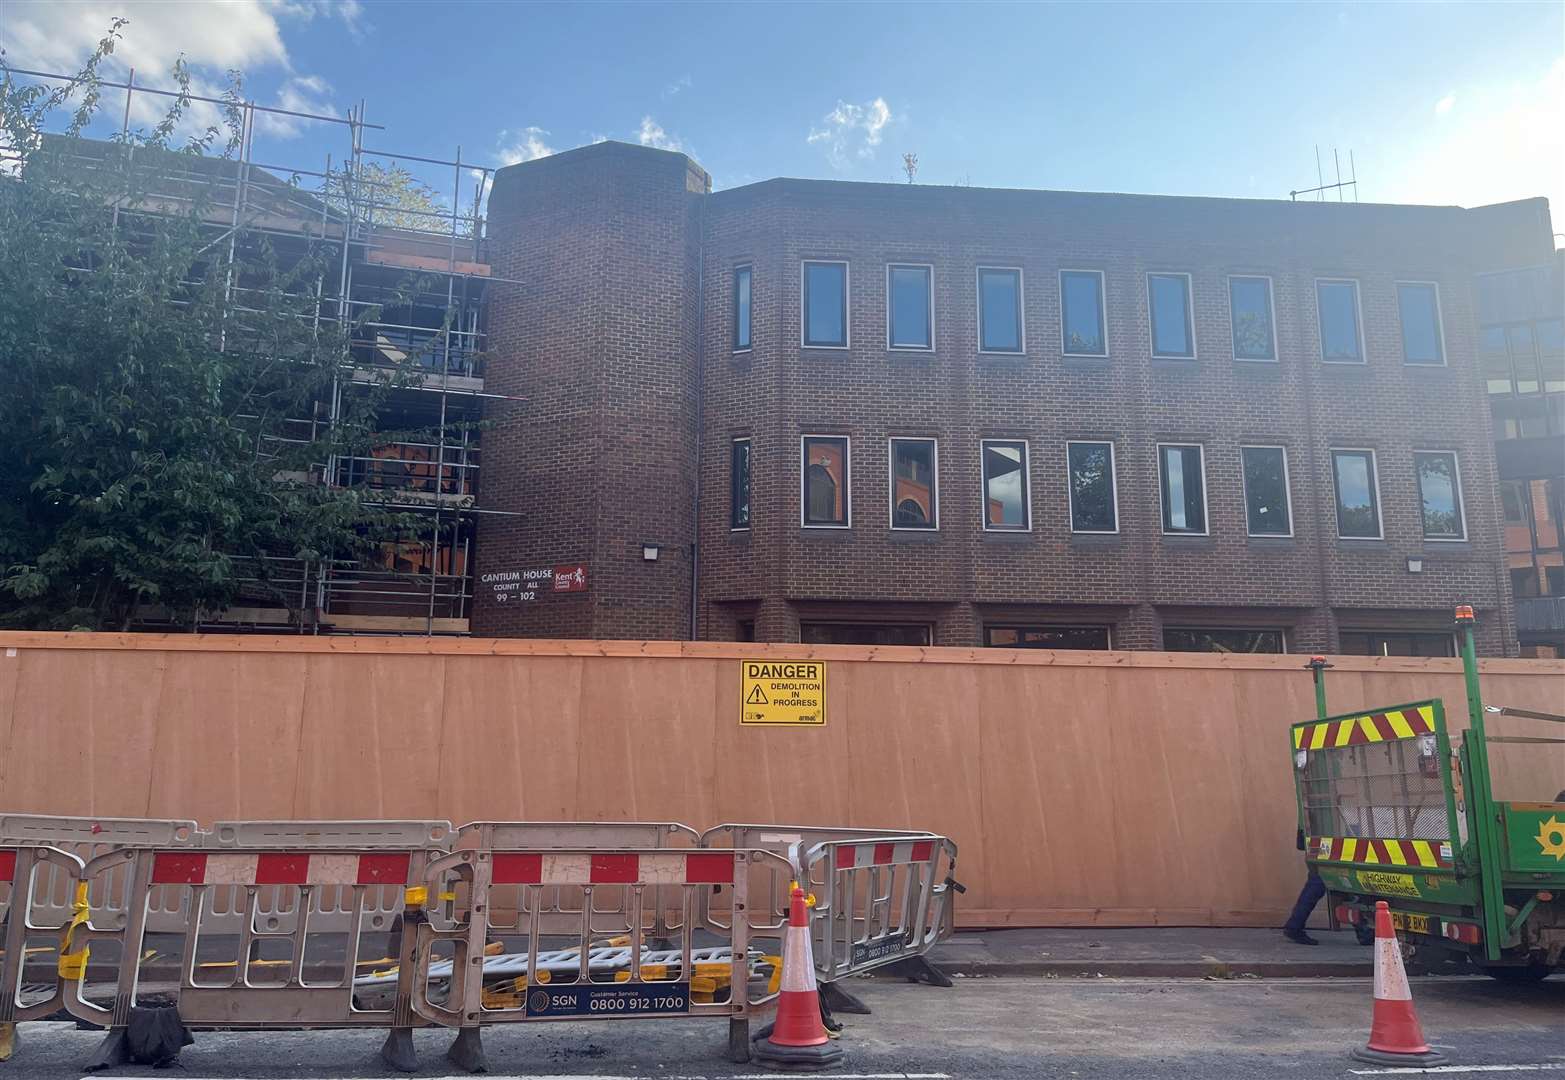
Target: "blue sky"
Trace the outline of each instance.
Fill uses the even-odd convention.
[[[59,69],[80,58],[115,12],[131,18],[118,57],[148,79],[182,51],[206,86],[219,86],[226,68],[242,67],[256,99],[339,113],[362,96],[386,131],[370,142],[412,153],[500,164],[609,137],[686,150],[725,188],[778,175],[900,181],[902,152],[918,153],[919,182],[1266,197],[1315,183],[1315,148],[1354,153],[1362,200],[1479,204],[1537,194],[1565,204],[1565,6],[1559,3],[1413,4],[554,4],[241,0],[224,4],[9,0],[0,6],[0,41],[13,65]],[[341,143],[305,126],[270,129],[263,157],[310,164]]]

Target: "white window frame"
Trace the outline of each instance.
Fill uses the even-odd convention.
[[[1183,537],[1202,537],[1210,535],[1211,527],[1209,505],[1209,495],[1205,472],[1205,445],[1197,442],[1160,442],[1156,442],[1156,481],[1159,493],[1160,514],[1159,523],[1162,534],[1166,536]],[[1167,519],[1166,508],[1164,504],[1164,486],[1162,482],[1162,467],[1163,463],[1162,450],[1167,447],[1180,448],[1196,447],[1200,452],[1200,476],[1203,499],[1203,530],[1169,530],[1164,524]]]
[[[1227,295],[1230,320],[1230,346],[1233,358],[1236,362],[1249,363],[1280,363],[1280,352],[1275,303],[1275,282],[1271,275],[1238,273],[1227,275]],[[1273,357],[1269,359],[1243,357],[1238,357],[1233,349],[1233,341],[1235,328],[1232,292],[1232,285],[1235,279],[1244,280],[1264,280],[1267,284],[1268,309]]]
[[[896,262],[886,264],[885,292],[886,324],[886,346],[889,351],[902,351],[927,353],[935,351],[936,333],[936,321],[934,297],[934,265],[930,263]],[[892,273],[899,269],[923,269],[926,274],[927,304],[929,324],[929,346],[899,345],[893,344]]]
[[[1467,506],[1461,478],[1461,465],[1459,452],[1451,449],[1425,449],[1413,448],[1413,459],[1415,488],[1418,498],[1418,506],[1420,517],[1420,537],[1426,543],[1466,543],[1469,538],[1468,524],[1466,516]],[[1450,457],[1452,464],[1454,493],[1456,497],[1461,528],[1459,537],[1431,537],[1424,533],[1423,506],[1423,495],[1419,478],[1417,459],[1419,455],[1444,455]],[[1432,367],[1438,365],[1423,365]]]
[[[1023,356],[1027,353],[1025,300],[1025,275],[1023,267],[1015,265],[991,264],[981,264],[976,267],[974,281],[975,286],[976,314],[975,326],[977,333],[977,352],[982,355],[1004,356],[1008,357]],[[1016,274],[1019,339],[1020,347],[1016,350],[997,350],[984,348],[984,323],[982,289],[982,276],[985,271],[1001,271]]]
[[[1145,273],[1145,283],[1149,337],[1149,351],[1152,359],[1157,359],[1193,362],[1199,359],[1194,309],[1193,276],[1190,272],[1153,270]],[[1156,351],[1155,331],[1151,280],[1153,276],[1168,278],[1181,277],[1185,279],[1186,293],[1186,317],[1191,351],[1189,355],[1173,354],[1161,354]]]
[[[980,509],[982,530],[988,532],[1011,534],[1031,533],[1035,529],[1031,501],[1031,462],[1030,439],[1024,438],[996,437],[980,439],[979,470]],[[1026,528],[989,526],[987,512],[987,479],[983,469],[984,447],[990,443],[1020,443],[1023,448],[1023,477],[1024,511],[1026,518]]]
[[[1443,325],[1443,306],[1439,281],[1412,279],[1398,279],[1392,283],[1397,296],[1399,342],[1403,355],[1403,366],[1426,368],[1449,367],[1449,359]],[[1410,361],[1407,356],[1400,287],[1405,285],[1414,286],[1427,286],[1433,290],[1437,337],[1440,354],[1440,363],[1417,362]]]
[[[1245,516],[1247,537],[1262,539],[1288,539],[1294,537],[1294,511],[1291,496],[1291,471],[1289,465],[1287,446],[1279,444],[1264,444],[1246,443],[1240,445],[1240,461],[1241,487]],[[1276,449],[1281,450],[1285,487],[1285,498],[1288,517],[1289,530],[1285,533],[1255,533],[1250,531],[1248,494],[1244,462],[1244,451],[1249,449],[1265,450]]]
[[[820,259],[806,258],[800,260],[800,349],[828,349],[844,351],[851,349],[851,265],[847,259]],[[811,265],[841,265],[844,269],[843,303],[844,343],[840,345],[808,344],[807,339],[807,268]]]
[[[1372,447],[1328,446],[1328,463],[1331,474],[1331,487],[1333,495],[1333,507],[1336,538],[1340,541],[1354,542],[1359,541],[1371,542],[1384,540],[1384,504],[1381,492],[1381,479],[1377,451]],[[1376,514],[1377,532],[1376,536],[1344,536],[1341,532],[1340,511],[1341,507],[1335,463],[1336,453],[1367,453],[1370,457],[1373,481]]]
[[[753,352],[754,324],[754,270],[753,263],[741,263],[733,266],[730,276],[730,288],[736,290],[729,303],[730,316],[734,321],[730,335],[731,352],[735,355]],[[742,347],[736,347],[734,343],[737,337],[737,279],[741,271],[748,272],[750,291],[750,309],[749,344]]]
[[[1106,284],[1106,274],[1104,270],[1069,267],[1060,267],[1057,273],[1060,321],[1060,343],[1062,356],[1098,359],[1108,359],[1110,354]],[[1063,278],[1066,273],[1095,275],[1099,278],[1100,310],[1100,328],[1103,339],[1103,349],[1102,353],[1072,352],[1067,348]]]
[[[940,499],[938,467],[938,440],[937,436],[911,435],[894,435],[888,437],[888,526],[891,530],[919,533],[939,532],[939,509]],[[932,490],[932,527],[909,527],[896,525],[896,510],[895,495],[896,481],[894,447],[899,441],[912,442],[928,442],[932,445],[931,465],[933,477]]]
[[[1360,282],[1357,278],[1339,277],[1315,277],[1314,282],[1314,297],[1317,320],[1318,354],[1322,363],[1344,365],[1367,365],[1368,361],[1367,349],[1365,338],[1364,317]],[[1360,354],[1358,360],[1328,360],[1324,354],[1324,331],[1320,301],[1320,288],[1322,284],[1334,285],[1351,284],[1353,288],[1356,327]]]
[[[1065,476],[1067,488],[1067,504],[1070,532],[1076,535],[1117,535],[1120,531],[1119,525],[1120,515],[1117,488],[1117,459],[1114,439],[1083,439],[1067,439],[1066,444]],[[1110,474],[1115,526],[1112,530],[1090,529],[1076,529],[1074,519],[1074,493],[1071,481],[1070,447],[1077,445],[1108,445],[1110,452]]]
[[[816,432],[800,434],[800,467],[798,475],[800,482],[800,527],[805,529],[846,530],[852,528],[851,474],[852,464],[851,436],[841,433]],[[843,439],[845,450],[843,485],[843,494],[846,524],[806,523],[807,498],[805,479],[807,462],[805,457],[807,440],[816,439]]]
[[[730,478],[730,532],[750,532],[753,524],[753,497],[754,493],[753,476],[754,472],[753,443],[753,435],[730,437],[730,458],[729,462]],[[733,450],[735,445],[741,442],[747,443],[747,467],[749,471],[747,497],[750,522],[742,526],[733,526],[733,508],[732,504],[733,490]]]

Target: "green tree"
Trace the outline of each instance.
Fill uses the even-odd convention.
[[[282,253],[266,240],[232,233],[223,222],[237,162],[239,98],[234,85],[224,126],[175,146],[189,101],[182,95],[154,130],[105,143],[82,137],[98,108],[98,66],[113,49],[123,21],[117,21],[75,83],[57,90],[0,81],[0,366],[0,626],[45,629],[124,629],[148,606],[185,625],[262,590],[291,609],[299,605],[298,590],[281,588],[274,566],[358,557],[385,539],[417,534],[420,519],[379,510],[363,491],[324,484],[323,465],[338,455],[365,455],[377,444],[376,415],[389,389],[415,377],[398,371],[349,393],[348,327],[317,319],[317,284],[334,280],[332,250],[301,240]],[[322,425],[320,404],[341,400],[339,423]],[[182,66],[174,76],[188,89]]]
[[[345,211],[350,193],[358,204],[357,211],[377,226],[440,233],[449,232],[451,212],[438,192],[400,165],[383,165],[377,162],[365,161],[355,177],[344,171],[334,173],[328,182],[328,202],[336,209]],[[470,223],[458,219],[458,235],[470,235]]]

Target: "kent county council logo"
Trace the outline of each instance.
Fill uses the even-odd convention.
[[[1535,839],[1539,843],[1542,854],[1551,856],[1557,860],[1565,860],[1565,823],[1552,816],[1548,820],[1539,822],[1539,831]]]

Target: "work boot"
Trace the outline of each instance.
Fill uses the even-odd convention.
[[[1313,937],[1303,930],[1284,929],[1283,936],[1287,939],[1297,944],[1303,945],[1314,946],[1319,944],[1318,940]]]

